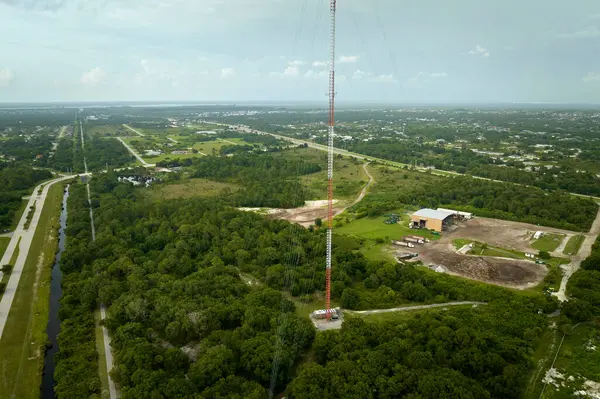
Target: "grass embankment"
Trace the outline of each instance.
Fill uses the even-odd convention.
[[[20,237],[19,239],[11,257],[9,261],[9,265],[14,266],[19,254],[19,250],[21,239]],[[11,272],[5,273],[3,273],[3,276],[1,282],[5,288],[8,283],[12,269]],[[0,259],[3,255],[3,252],[6,250],[6,246],[1,254],[0,252]],[[1,291],[0,292],[0,298],[1,298],[3,294],[3,290]],[[8,242],[10,242],[10,238],[9,240]],[[8,247],[8,243],[6,244]]]
[[[546,251],[551,252],[555,251],[565,238],[564,234],[555,234],[546,233],[542,237],[531,244],[531,247],[540,251]]]
[[[33,216],[35,212],[36,206],[36,201],[34,201],[33,205],[30,207],[26,218],[26,221],[23,227],[26,231],[28,229],[32,220]]]
[[[585,239],[585,236],[581,235],[575,235],[570,238],[565,247],[563,251],[563,254],[568,255],[576,255]]]
[[[19,208],[15,213],[12,220],[10,228],[11,232],[12,231],[16,230],[21,218],[27,207],[28,201],[29,200],[22,200],[21,204]]]
[[[31,246],[10,311],[0,344],[2,355],[0,359],[0,392],[7,397],[24,398],[39,397],[46,339],[46,330],[48,321],[51,266],[54,260],[58,241],[57,237],[63,189],[63,184],[55,184],[49,190]]]
[[[101,313],[99,309],[94,311],[95,327],[95,335],[96,349],[98,353],[98,369],[101,385],[101,399],[110,399],[109,383],[108,374],[106,364],[106,358],[104,346],[103,335],[102,328],[100,324],[101,320]]]
[[[11,238],[9,237],[0,237],[0,257],[1,259],[7,249],[9,242],[10,244]]]

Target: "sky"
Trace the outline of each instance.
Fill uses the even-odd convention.
[[[329,55],[329,0],[0,0],[0,102],[123,101],[272,102],[327,102]],[[490,103],[507,102],[600,103],[600,0],[337,0],[336,102],[415,103]]]

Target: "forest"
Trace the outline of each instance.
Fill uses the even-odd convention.
[[[573,274],[569,280],[567,287],[567,292],[571,298],[564,306],[564,314],[575,322],[582,322],[591,320],[595,317],[600,316],[600,235],[596,240],[592,247],[592,251],[589,257],[582,261],[581,268]]]
[[[357,143],[348,145],[347,150],[393,161],[410,164],[414,162],[428,166],[433,166],[438,169],[455,171],[464,174],[533,186],[548,190],[564,190],[585,195],[600,196],[600,179],[594,173],[578,171],[573,168],[564,167],[557,167],[549,169],[541,167],[534,172],[529,172],[522,169],[524,165],[520,164],[520,168],[506,165],[503,161],[486,156],[479,155],[469,150],[446,149],[438,146],[413,143],[400,143],[395,141],[381,140],[374,140],[367,143]]]
[[[309,192],[302,185],[299,180],[299,176],[315,173],[321,170],[321,167],[317,164],[296,159],[288,160],[283,157],[273,157],[270,153],[260,154],[238,154],[233,157],[199,157],[192,159],[167,161],[159,162],[158,165],[166,167],[175,166],[190,166],[192,177],[205,178],[221,182],[230,182],[242,185],[242,189],[233,194],[227,194],[221,199],[232,205],[246,207],[258,207],[289,208],[303,205],[305,201],[310,198]]]
[[[45,166],[52,146],[52,138],[47,134],[30,134],[32,135],[10,137],[10,140],[0,141],[0,153],[8,157],[13,157],[15,161],[26,161],[31,162],[35,160],[37,165],[40,166]],[[37,155],[42,155],[42,158],[36,160]]]
[[[589,231],[598,210],[598,206],[593,200],[573,196],[563,191],[544,191],[540,189],[461,176],[452,178],[435,176],[430,173],[413,172],[409,170],[397,171],[386,168],[378,168],[377,184],[372,188],[371,193],[360,202],[350,209],[360,217],[368,216],[373,217],[407,205],[422,208],[434,208],[446,206],[465,211],[481,216],[518,221],[578,231]]]
[[[0,229],[8,228],[11,224],[15,215],[22,203],[22,197],[31,194],[30,190],[38,183],[44,180],[51,179],[53,176],[51,172],[46,170],[34,169],[29,166],[18,164],[4,162],[0,162]]]
[[[285,392],[291,397],[305,398],[325,387],[328,397],[392,397],[395,390],[416,398],[512,397],[522,389],[529,362],[527,354],[545,327],[545,315],[538,315],[538,309],[550,312],[557,308],[556,301],[542,296],[520,295],[508,290],[426,272],[412,266],[368,261],[356,249],[358,245],[347,237],[334,239],[332,298],[348,307],[387,306],[389,301],[443,301],[447,299],[471,299],[489,301],[489,307],[420,317],[398,324],[380,327],[352,319],[338,332],[317,334],[307,316],[298,314],[295,302],[324,290],[325,230],[308,230],[292,224],[233,209],[214,198],[151,202],[138,195],[133,185],[115,184],[111,172],[94,178],[90,187],[100,200],[94,202],[97,239],[91,242],[84,186],[73,185],[69,205],[67,249],[63,254],[64,292],[61,302],[61,329],[56,388],[57,398],[88,397],[98,393],[97,362],[93,342],[93,310],[102,302],[108,307],[107,325],[112,334],[115,368],[112,374],[124,398],[168,397],[173,398],[267,398],[269,390],[276,394]],[[248,285],[240,277],[241,273],[256,277],[261,283]],[[304,357],[312,347],[317,358],[312,362]]]

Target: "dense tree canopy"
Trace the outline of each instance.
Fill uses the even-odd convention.
[[[14,217],[22,202],[22,196],[31,194],[30,190],[39,182],[52,178],[52,173],[46,170],[35,169],[31,167],[12,163],[4,163],[0,162],[0,229],[10,226]]]

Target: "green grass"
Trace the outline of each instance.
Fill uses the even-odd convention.
[[[570,238],[565,247],[563,251],[563,254],[568,255],[576,255],[585,239],[585,236],[581,235],[575,235]]]
[[[458,308],[468,308],[474,306],[469,304],[470,305],[461,305],[449,307],[445,311],[443,307],[427,309],[420,309],[404,311],[390,312],[370,314],[368,315],[353,313],[345,313],[343,318],[361,318],[370,323],[386,323],[391,322],[396,323],[411,319],[418,315],[423,316],[427,314],[438,313],[442,312],[449,313]],[[420,303],[412,303],[404,305],[406,307],[421,305]],[[400,308],[404,306],[396,306]]]
[[[216,141],[200,142],[196,142],[193,146],[193,148],[207,155],[218,155],[221,148],[227,145],[231,145],[233,144],[218,140],[217,140]]]
[[[16,230],[21,218],[27,207],[28,201],[29,200],[22,200],[20,207],[14,215],[11,223],[10,230],[12,231]]]
[[[85,129],[85,133],[90,136],[112,137],[123,136],[128,136],[135,135],[135,133],[124,127],[120,125],[102,125],[92,126],[88,125]]]
[[[526,389],[525,390],[522,397],[525,399],[538,399],[543,385],[542,380],[544,377],[545,371],[550,367],[562,336],[557,329],[552,329],[548,328],[543,333],[532,356],[532,364],[535,365],[531,372]]]
[[[98,369],[101,385],[101,399],[110,399],[109,383],[108,374],[106,366],[106,357],[104,347],[102,328],[100,324],[101,318],[100,310],[98,309],[94,311],[95,327],[96,349],[98,353]]]
[[[546,233],[542,237],[531,244],[531,247],[540,251],[544,251],[553,252],[561,243],[565,237],[563,234],[555,234]]]
[[[39,397],[46,339],[46,329],[48,321],[51,268],[58,242],[57,234],[63,189],[62,184],[56,184],[50,188],[32,243],[30,252],[27,257],[15,296],[0,343],[2,354],[0,358],[0,391],[5,397],[26,398]]]
[[[354,162],[347,157],[342,159],[336,159],[334,163],[334,198],[340,200],[345,200],[354,201],[360,193],[369,180],[360,162]],[[300,179],[304,186],[310,189],[311,193],[311,199],[318,200],[326,199],[328,187],[326,164],[319,162],[322,167],[322,171],[308,175],[301,176]]]
[[[574,392],[584,388],[582,383],[586,380],[598,381],[600,374],[600,350],[587,350],[589,344],[600,348],[600,331],[596,325],[582,324],[575,327],[571,333],[566,335],[557,355],[557,353],[563,334],[559,332],[556,333],[555,344],[551,351],[550,344],[553,339],[551,335],[543,336],[539,348],[535,353],[542,362],[541,367],[535,370],[530,380],[528,388],[523,396],[525,399],[542,398],[564,399],[576,397],[588,397],[574,395]],[[558,380],[559,386],[558,388],[551,384],[547,385],[542,396],[540,396],[543,385],[542,379],[552,363],[555,355],[556,361],[554,365],[558,372],[564,375],[564,379]],[[569,381],[571,375],[574,379]]]
[[[408,220],[408,216],[404,214],[405,210],[397,210],[389,212],[398,214],[402,219],[398,224],[385,224],[384,221],[389,218],[383,216],[372,218],[366,217],[347,221],[343,214],[337,220],[342,222],[337,223],[336,232],[339,234],[343,234],[376,240],[377,238],[384,239],[388,245],[390,240],[399,240],[402,236],[413,235],[422,236],[434,240],[439,239],[439,236],[435,236],[431,232],[424,230],[418,230],[407,228]]]
[[[143,154],[140,154],[143,159],[147,162],[153,164],[163,161],[168,160],[183,159],[194,158],[204,156],[201,154],[163,154],[156,156],[147,156]]]
[[[166,200],[176,198],[203,197],[215,196],[222,192],[223,190],[228,188],[233,191],[237,191],[241,186],[231,183],[224,183],[198,178],[193,178],[191,179],[186,179],[173,183],[165,184],[143,189],[152,199],[159,200]]]
[[[9,237],[0,237],[0,259],[3,256],[10,242],[11,238]]]
[[[19,254],[19,246],[21,241],[21,237],[19,239],[11,257],[8,264],[14,266]],[[4,273],[1,282],[5,284],[7,284],[9,280],[11,272],[9,273]],[[3,294],[1,292],[0,294],[0,298],[1,298]],[[4,251],[7,250],[5,246]],[[2,254],[0,254],[1,258]]]

